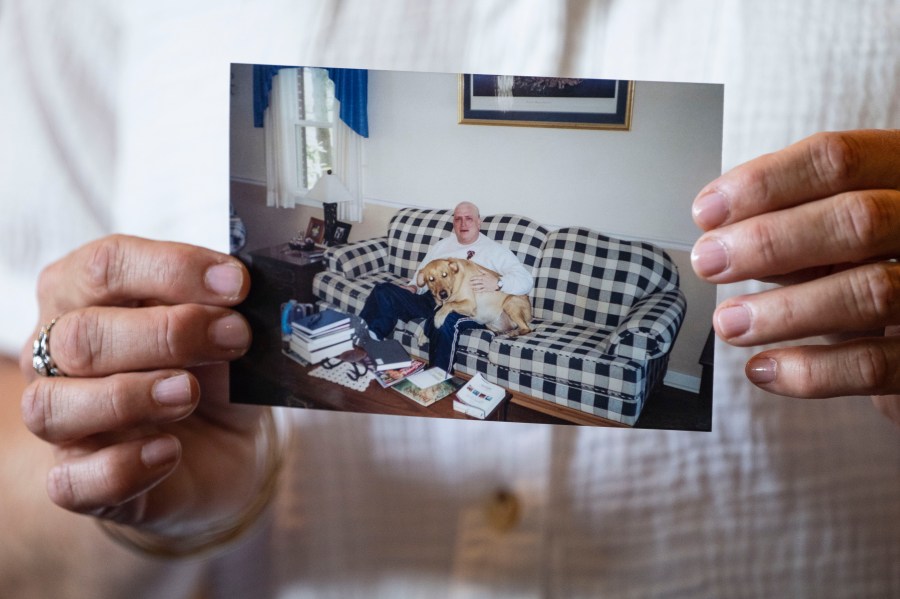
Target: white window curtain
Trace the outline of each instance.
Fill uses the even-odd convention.
[[[361,177],[363,144],[363,138],[339,119],[335,126],[333,174],[338,177],[347,189],[353,200],[338,203],[338,219],[345,222],[363,222],[363,206]]]
[[[294,208],[301,192],[297,166],[297,145],[295,137],[295,124],[298,107],[297,90],[298,69],[281,69],[272,80],[272,86],[269,98],[269,105],[264,112],[264,122],[266,150],[267,190],[267,207]]]
[[[281,69],[273,79],[268,106],[264,112],[267,182],[267,207],[293,208],[305,197],[307,190],[300,178],[301,170],[298,166],[300,144],[297,138],[297,116],[299,107],[298,84],[299,69]],[[363,208],[361,174],[362,164],[363,138],[338,119],[334,126],[332,155],[334,160],[332,167],[333,173],[348,190],[352,200],[338,203],[338,219],[347,222],[362,222]]]

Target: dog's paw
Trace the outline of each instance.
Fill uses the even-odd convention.
[[[513,338],[531,333],[533,329],[527,328],[523,328],[515,327],[504,332],[503,336],[507,338]]]

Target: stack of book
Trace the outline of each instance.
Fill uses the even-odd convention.
[[[310,364],[314,364],[329,358],[337,356],[353,348],[353,336],[355,332],[351,325],[350,318],[347,314],[331,309],[326,310],[290,321],[291,331],[289,346],[290,351],[304,361]]]
[[[479,419],[486,419],[502,402],[506,396],[506,391],[498,385],[489,382],[478,372],[458,390],[453,405],[455,410]]]

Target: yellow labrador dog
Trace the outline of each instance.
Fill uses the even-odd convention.
[[[440,327],[450,312],[456,312],[472,318],[492,331],[512,336],[516,336],[532,332],[529,325],[532,315],[530,301],[526,295],[511,295],[501,291],[475,292],[471,287],[470,278],[482,272],[497,274],[468,260],[451,258],[431,261],[420,270],[417,277],[417,283],[419,287],[427,285],[435,300],[440,307],[433,318],[435,326]]]

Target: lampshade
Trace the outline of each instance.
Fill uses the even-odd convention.
[[[324,203],[337,203],[350,201],[353,199],[350,193],[340,180],[339,178],[333,175],[330,169],[321,176],[307,194],[305,198]]]

